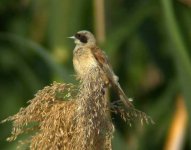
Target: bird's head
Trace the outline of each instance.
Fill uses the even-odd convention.
[[[77,32],[74,36],[68,38],[74,39],[76,45],[80,46],[91,45],[95,45],[96,43],[95,37],[94,36],[91,32],[85,30]]]

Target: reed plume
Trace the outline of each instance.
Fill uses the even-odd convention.
[[[16,139],[20,134],[33,132],[27,140],[21,142],[26,144],[28,143],[31,150],[41,149],[44,150],[95,150],[99,149],[102,150],[108,150],[112,149],[111,142],[112,136],[113,138],[114,127],[111,120],[110,113],[112,111],[116,113],[120,113],[122,118],[130,123],[133,118],[138,117],[142,120],[148,121],[149,117],[144,113],[133,108],[131,110],[127,111],[123,108],[119,101],[111,104],[106,99],[104,89],[105,91],[104,82],[100,77],[101,73],[99,68],[94,68],[88,75],[81,78],[79,86],[76,86],[71,84],[59,83],[55,82],[49,86],[44,87],[44,89],[38,91],[34,98],[29,101],[29,105],[25,108],[21,108],[18,113],[4,120],[3,122],[9,121],[13,121],[13,127],[11,135],[7,140],[12,141]]]

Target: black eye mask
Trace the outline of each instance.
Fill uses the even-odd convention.
[[[87,43],[87,41],[88,41],[86,36],[78,33],[76,33],[75,36],[75,38],[79,39],[82,43]]]

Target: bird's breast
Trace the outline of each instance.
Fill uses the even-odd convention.
[[[93,68],[98,67],[98,64],[90,49],[88,48],[76,48],[74,51],[73,62],[74,68],[77,74],[81,76],[87,75]]]

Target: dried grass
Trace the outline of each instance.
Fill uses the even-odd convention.
[[[31,150],[93,150],[108,150],[112,149],[111,146],[111,140],[113,135],[114,129],[111,119],[110,114],[110,110],[116,113],[120,113],[121,117],[126,121],[130,122],[131,119],[136,116],[143,120],[147,120],[149,119],[145,113],[139,111],[134,108],[132,108],[127,111],[122,107],[119,101],[115,103],[111,104],[105,99],[104,92],[104,82],[100,77],[101,73],[98,67],[93,70],[91,70],[89,74],[81,78],[79,87],[70,84],[60,83],[55,82],[52,84],[37,92],[37,93],[33,99],[29,101],[29,105],[25,108],[21,108],[19,112],[3,121],[4,122],[9,121],[13,121],[13,127],[11,135],[7,140],[12,141],[16,139],[20,135],[24,133],[30,133],[30,131],[35,132],[27,141],[29,144]]]

